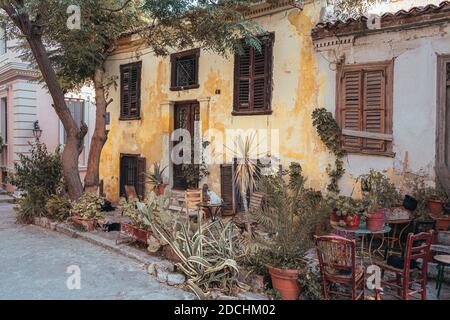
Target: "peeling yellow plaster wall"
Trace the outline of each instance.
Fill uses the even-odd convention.
[[[267,116],[247,116],[235,117],[231,115],[233,104],[233,87],[234,57],[227,58],[202,50],[199,65],[199,89],[176,92],[170,91],[170,58],[159,58],[146,54],[139,57],[143,61],[142,80],[141,121],[119,121],[119,90],[112,90],[111,95],[115,102],[108,107],[111,114],[111,127],[107,142],[102,153],[100,175],[104,182],[104,188],[108,198],[118,202],[119,186],[119,161],[121,153],[138,154],[147,158],[147,169],[155,161],[161,161],[163,157],[163,133],[172,121],[168,114],[161,111],[161,104],[169,100],[174,102],[210,98],[208,112],[201,116],[203,132],[209,127],[224,133],[226,129],[278,129],[280,136],[280,152],[284,166],[295,160],[301,163],[312,187],[323,189],[328,180],[325,171],[326,166],[333,160],[317,135],[311,121],[311,112],[323,102],[325,76],[319,74],[310,33],[320,14],[320,7],[309,4],[301,11],[294,9],[268,16],[260,17],[257,21],[267,30],[275,33],[272,108],[274,114]],[[107,72],[111,75],[119,75],[120,65],[133,61],[133,54],[122,50],[107,63]],[[207,180],[211,189],[220,192],[220,165],[213,165],[209,167],[211,174]]]

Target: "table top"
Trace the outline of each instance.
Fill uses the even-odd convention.
[[[409,223],[413,221],[413,219],[395,219],[393,220],[387,220],[387,224],[405,224]]]
[[[203,203],[199,203],[198,206],[203,207],[223,207],[224,205],[223,203],[219,204],[214,204],[206,202],[201,202]]]
[[[435,255],[433,259],[438,262],[443,264],[450,265],[450,255]]]
[[[391,227],[387,225],[385,225],[384,229],[378,231],[374,231],[366,229],[366,225],[365,223],[361,223],[360,228],[355,230],[349,230],[344,227],[337,226],[333,226],[334,229],[341,231],[355,234],[356,235],[378,234],[383,234],[388,233],[391,231]]]

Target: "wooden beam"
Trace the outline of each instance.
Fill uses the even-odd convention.
[[[389,134],[376,133],[370,132],[358,131],[343,129],[342,132],[343,135],[348,136],[363,138],[367,138],[377,140],[389,141],[393,141],[393,135]]]

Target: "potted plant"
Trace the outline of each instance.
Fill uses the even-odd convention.
[[[329,207],[322,207],[323,201],[312,201],[310,206],[305,206],[303,202],[299,201],[309,189],[304,188],[305,179],[302,175],[301,166],[297,163],[293,163],[287,172],[279,172],[273,175],[261,177],[258,183],[258,190],[266,194],[266,206],[261,207],[258,211],[251,213],[267,231],[270,237],[258,240],[258,249],[256,254],[262,259],[267,268],[272,280],[272,285],[281,295],[284,300],[299,300],[300,289],[304,284],[298,282],[307,265],[306,253],[313,245],[311,236],[317,225],[328,215]],[[285,174],[289,174],[288,182],[285,178]]]
[[[94,231],[99,219],[104,219],[104,214],[100,211],[105,202],[103,198],[93,193],[86,192],[76,201],[72,201],[71,217],[74,224],[84,227],[88,231]]]
[[[157,196],[155,192],[151,192],[146,202],[133,201],[129,202],[122,198],[119,208],[121,209],[123,215],[130,219],[130,223],[121,223],[121,232],[126,235],[141,243],[148,244],[152,234],[152,225],[157,220],[165,221],[168,219],[161,217],[163,212],[167,214],[168,200],[169,202],[168,196]],[[154,251],[158,251],[159,248]]]
[[[426,189],[427,205],[427,207],[431,215],[437,215],[443,212],[444,210],[444,204],[448,202],[448,200],[449,200],[447,195],[440,185],[438,184],[435,188],[431,187]]]
[[[149,182],[153,184],[155,193],[159,196],[163,195],[167,184],[164,183],[163,174],[167,167],[161,168],[161,166],[158,162],[154,162],[153,167],[153,171],[150,173],[145,173],[145,175],[148,181]]]
[[[202,164],[183,164],[182,167],[182,174],[188,189],[198,189],[199,184],[201,180],[209,175],[209,172],[207,167],[205,163],[203,161]]]
[[[370,170],[368,174],[360,176],[361,186],[361,190],[363,194],[363,202],[367,210],[366,215],[366,226],[368,230],[374,231],[378,231],[384,228],[386,220],[386,210],[395,206],[400,202],[400,196],[394,184],[383,174],[374,170]]]

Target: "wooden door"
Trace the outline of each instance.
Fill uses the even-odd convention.
[[[182,103],[178,103],[175,105],[174,120],[174,129],[184,129],[189,131],[191,139],[191,163],[194,164],[194,139],[200,118],[200,108],[198,102],[186,102]],[[173,173],[174,189],[185,190],[188,188],[188,184],[183,174],[182,165],[178,164],[176,166],[174,163],[173,169]],[[174,142],[174,146],[183,141],[181,137],[179,141]],[[181,150],[180,157],[183,155]]]
[[[145,198],[145,178],[144,174],[146,169],[146,159],[138,156],[139,155],[121,155],[120,162],[120,197],[126,197],[125,186],[133,186],[135,189],[137,194],[141,200]]]

